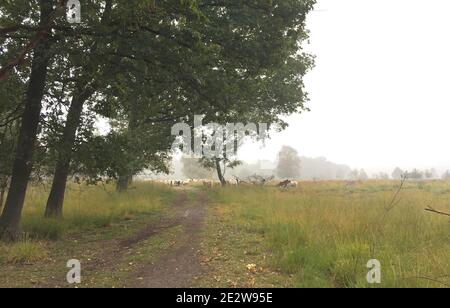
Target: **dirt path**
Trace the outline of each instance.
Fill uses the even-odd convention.
[[[174,209],[177,218],[183,227],[183,235],[178,239],[176,244],[173,249],[166,252],[154,263],[143,268],[139,275],[141,279],[135,287],[144,288],[189,288],[192,284],[193,280],[200,276],[205,272],[205,268],[201,264],[198,252],[201,232],[203,223],[206,213],[207,198],[205,194],[201,192],[195,192],[195,201],[189,202],[186,191],[182,191],[179,198],[175,204]]]

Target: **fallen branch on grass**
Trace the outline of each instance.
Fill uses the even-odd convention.
[[[437,214],[446,216],[450,217],[450,214],[448,213],[443,212],[436,210],[430,206],[424,210],[426,211]]]

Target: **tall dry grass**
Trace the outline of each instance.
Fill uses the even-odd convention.
[[[109,240],[116,237],[124,237],[141,228],[170,214],[169,207],[177,193],[168,187],[155,185],[148,183],[135,183],[127,193],[117,194],[112,186],[91,186],[70,184],[67,193],[64,208],[64,218],[60,220],[44,219],[45,206],[48,195],[48,188],[41,186],[30,187],[28,193],[21,223],[21,237],[16,243],[6,243],[0,242],[0,269],[3,286],[13,285],[26,286],[31,285],[29,281],[54,276],[60,265],[64,270],[65,260],[71,257],[74,250],[83,247],[92,247],[87,249],[97,249],[101,251],[104,247],[95,245],[108,245]]]
[[[301,183],[299,188],[286,191],[275,188],[250,187],[230,188],[213,191],[214,197],[218,202],[227,205],[234,224],[243,232],[257,232],[265,235],[267,248],[273,253],[273,266],[287,273],[295,276],[295,287],[369,287],[366,278],[368,270],[365,266],[370,259],[378,259],[382,265],[382,287],[441,287],[450,285],[450,224],[447,218],[425,212],[424,208],[430,205],[450,212],[450,184],[442,182],[416,183],[407,183],[401,192],[398,201],[391,211],[387,211],[399,183],[387,181],[383,182],[374,181],[366,183],[349,183],[337,182],[315,183]]]
[[[131,219],[138,215],[157,215],[163,211],[164,207],[168,204],[169,200],[175,193],[166,187],[144,183],[137,183],[126,193],[119,194],[115,192],[114,187],[110,186],[103,187],[97,186],[75,185],[69,185],[66,195],[64,207],[64,220],[45,219],[43,216],[48,195],[48,191],[42,186],[31,187],[28,192],[22,220],[21,224],[21,228],[24,233],[33,238],[39,238],[55,240],[67,232],[80,232],[84,230],[107,226],[116,221],[124,219]]]

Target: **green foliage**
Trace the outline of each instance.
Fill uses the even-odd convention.
[[[74,25],[68,24],[63,9],[56,10],[48,24],[51,43],[43,54],[51,56],[47,71],[41,118],[36,149],[34,174],[41,179],[51,175],[57,164],[60,178],[65,178],[69,164],[73,175],[91,177],[129,178],[145,169],[158,172],[167,172],[173,138],[170,129],[173,124],[182,121],[190,122],[195,114],[205,114],[205,121],[221,123],[266,123],[281,129],[286,127],[283,116],[306,110],[307,95],[304,89],[303,78],[313,65],[313,57],[303,52],[302,44],[308,37],[305,27],[306,14],[313,9],[314,0],[289,1],[265,0],[215,2],[199,0],[136,0],[90,0],[82,3],[82,23]],[[17,58],[32,39],[42,31],[39,2],[20,0],[15,3],[4,1],[0,6],[0,59],[2,66]],[[18,63],[6,82],[0,83],[0,94],[11,93],[7,107],[0,109],[0,117],[19,106],[31,72],[30,61]],[[240,162],[233,158],[224,156],[214,158],[216,170],[236,167]],[[99,116],[106,119],[112,128],[108,134],[101,135],[94,131]],[[37,233],[59,233],[48,226]],[[49,8],[54,1],[42,2]]]
[[[54,32],[55,46],[53,63],[48,76],[40,145],[45,151],[40,151],[39,165],[48,165],[47,170],[52,171],[56,153],[67,150],[61,135],[65,122],[65,112],[73,96],[83,87],[89,93],[85,98],[89,103],[78,131],[78,142],[72,146],[78,154],[88,147],[86,143],[99,141],[92,133],[92,120],[96,113],[120,122],[125,129],[106,138],[115,140],[120,134],[127,148],[117,151],[131,153],[110,163],[110,169],[125,169],[129,173],[153,165],[160,171],[163,159],[155,159],[156,153],[168,152],[171,141],[164,128],[175,122],[192,118],[194,114],[207,114],[206,120],[222,123],[228,120],[247,122],[277,123],[282,127],[286,126],[279,116],[303,110],[306,97],[301,79],[313,64],[311,56],[301,53],[301,42],[307,38],[305,27],[305,16],[312,8],[315,1],[245,1],[217,3],[213,5],[208,1],[141,1],[90,1],[83,3],[82,24],[67,26],[63,16],[58,15],[55,21]],[[0,24],[11,29],[25,22],[24,12],[29,11],[31,25],[39,21],[36,2],[18,1],[14,4],[8,2],[2,5],[2,11],[11,13],[0,18]],[[19,27],[14,31],[6,32],[2,37],[8,55],[4,55],[4,62],[16,53],[25,40],[6,38],[10,35],[30,38],[34,33],[33,27]],[[130,157],[142,151],[154,151],[149,159],[139,158],[129,167]],[[129,129],[131,112],[140,116],[134,129]],[[151,128],[156,133],[151,140],[142,140]],[[24,74],[29,68],[20,66]],[[148,142],[155,144],[149,148]],[[110,11],[104,10],[110,5]]]
[[[54,219],[46,219],[44,220],[39,217],[32,216],[30,217],[26,216],[23,220],[22,225],[24,226],[23,231],[25,234],[29,234],[31,238],[35,239],[50,240],[54,241],[59,240],[63,236],[64,232],[64,223],[58,220]]]

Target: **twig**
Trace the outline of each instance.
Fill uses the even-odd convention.
[[[399,199],[398,201],[398,197],[404,186],[408,178],[407,174],[406,174],[402,176],[402,180],[400,185],[393,197],[390,203],[386,208],[387,213],[388,213],[393,210],[400,201]]]
[[[448,213],[443,212],[433,209],[430,205],[429,207],[424,210],[426,211],[437,214],[446,216],[450,217],[450,214]]]

